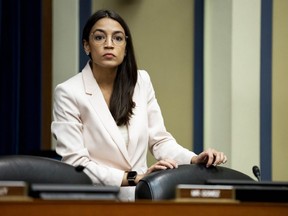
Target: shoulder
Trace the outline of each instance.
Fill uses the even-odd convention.
[[[83,88],[83,81],[84,77],[87,77],[87,79],[93,78],[92,72],[90,67],[89,65],[89,61],[88,61],[84,68],[83,67],[82,71],[77,73],[73,76],[72,76],[66,80],[56,86],[56,90],[58,88],[65,88],[72,89]]]
[[[141,82],[148,83],[146,82],[150,83],[151,81],[149,73],[145,70],[138,70],[138,82],[143,83]]]
[[[62,97],[65,95],[66,95],[65,97],[69,95],[70,95],[69,98],[71,95],[75,95],[75,93],[80,92],[82,92],[83,87],[82,76],[82,72],[79,73],[66,80],[61,83],[60,83],[55,87],[54,92],[56,98],[58,97]]]
[[[152,83],[149,73],[145,70],[138,70],[138,78],[136,86],[136,89],[142,92],[148,92],[148,94],[152,92],[154,92],[153,84]]]
[[[82,82],[82,72],[80,72],[64,81],[60,83],[56,86],[56,89],[60,87],[65,88],[73,87],[74,85],[74,88],[76,84],[76,86],[78,85],[80,85],[78,84]]]

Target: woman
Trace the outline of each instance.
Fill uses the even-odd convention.
[[[51,128],[57,143],[56,150],[64,162],[77,166],[81,165],[85,167],[84,171],[92,180],[94,184],[112,185],[121,187],[119,198],[123,200],[134,200],[135,185],[146,175],[156,170],[170,169],[177,168],[178,164],[203,163],[207,166],[225,163],[227,159],[223,152],[219,152],[213,149],[208,149],[198,155],[179,145],[170,133],[166,131],[160,109],[156,99],[153,87],[147,72],[143,70],[138,70],[133,49],[132,38],[128,26],[120,16],[111,10],[100,10],[91,16],[84,27],[82,38],[84,50],[90,59],[82,72],[69,79],[56,87],[53,113],[54,117]],[[146,159],[148,148],[158,161],[147,169]]]

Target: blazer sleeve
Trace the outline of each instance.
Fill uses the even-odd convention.
[[[167,131],[165,127],[163,118],[160,107],[157,101],[152,83],[148,74],[146,71],[142,71],[141,76],[145,83],[147,91],[147,107],[148,113],[149,147],[151,152],[157,160],[166,159],[168,158],[176,160],[180,164],[188,164],[191,162],[191,158],[197,154],[185,148],[178,144],[174,137]]]
[[[94,184],[100,184],[107,185],[120,186],[122,182],[124,171],[115,168],[97,164],[96,162],[91,160],[88,149],[86,148],[84,143],[82,134],[83,126],[79,110],[79,106],[77,102],[75,86],[62,83],[56,87],[54,94],[53,115],[53,121],[51,125],[51,129],[54,137],[57,141],[56,148],[57,153],[62,156],[62,160],[66,163],[76,166],[81,165],[85,167],[84,172],[90,177]]]

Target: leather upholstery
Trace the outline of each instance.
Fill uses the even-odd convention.
[[[250,177],[240,172],[229,168],[218,166],[214,167],[214,166],[207,168],[203,165],[194,165],[180,165],[177,169],[165,170],[154,172],[143,178],[140,181],[136,186],[135,199],[163,200],[175,198],[176,190],[176,186],[179,184],[204,184],[208,180],[236,180],[255,181]]]
[[[76,169],[72,166],[64,163],[58,160],[44,157],[37,156],[23,155],[11,155],[7,156],[0,156],[0,181],[24,181],[28,183],[32,183],[69,184],[92,184],[92,182],[88,176],[81,170]]]

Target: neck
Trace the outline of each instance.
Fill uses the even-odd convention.
[[[94,64],[93,63],[92,69],[93,75],[97,82],[101,90],[107,105],[110,106],[110,100],[113,90],[114,82],[117,72],[117,68],[106,68],[100,67]]]
[[[93,75],[97,82],[99,86],[104,86],[102,87],[114,85],[113,84],[117,74],[117,68],[108,68],[98,67],[94,65],[93,65],[92,69]]]

